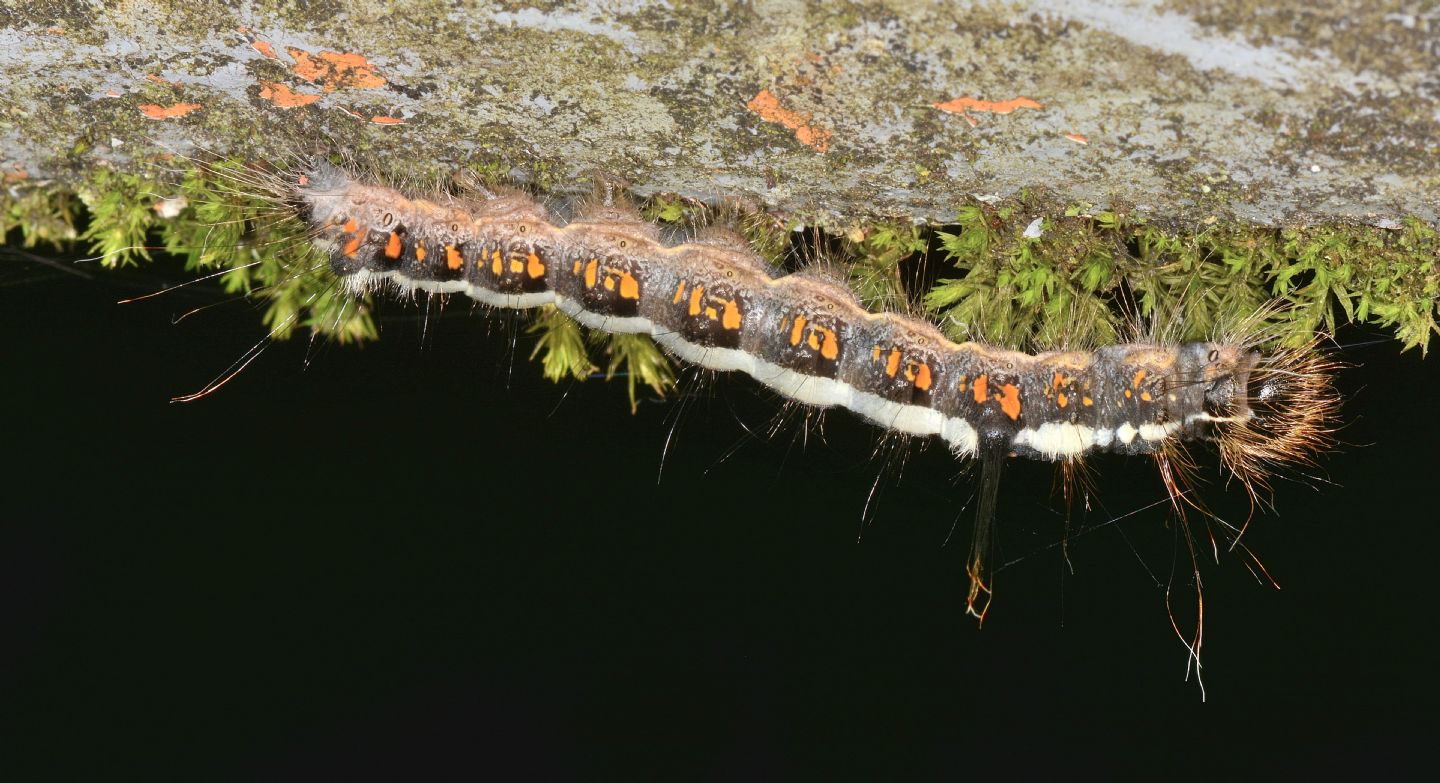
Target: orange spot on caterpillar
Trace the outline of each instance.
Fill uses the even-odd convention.
[[[697,286],[692,289],[690,296],[688,314],[693,317],[699,315],[701,311],[701,299],[703,291],[703,287]]]
[[[802,334],[806,320],[803,315],[796,315],[791,331],[789,341],[792,346],[798,346],[802,338]]]
[[[629,273],[625,272],[620,276],[619,293],[622,298],[634,300],[639,300],[639,287],[637,279]]]
[[[1148,402],[1152,400],[1152,395],[1147,389],[1141,392],[1140,397],[1142,401]]]
[[[721,321],[723,329],[734,331],[740,328],[742,321],[741,313],[736,300],[732,299],[724,301],[723,313]]]
[[[928,363],[920,363],[916,372],[915,386],[922,391],[928,391],[932,384],[932,374]]]
[[[875,346],[872,351],[872,361],[878,362],[880,358],[881,354],[881,349],[879,346]]]
[[[1004,115],[1011,113],[1020,108],[1035,109],[1043,109],[1042,105],[1028,97],[1020,96],[1006,101],[987,101],[971,96],[965,96],[948,101],[933,103],[934,107],[944,112],[965,114],[970,111],[992,113]]]
[[[811,124],[811,114],[797,112],[784,108],[777,97],[767,89],[763,89],[747,103],[747,109],[769,122],[777,123],[793,131],[798,141],[822,153],[826,152],[833,134],[830,130]]]
[[[1017,420],[1021,412],[1021,402],[1018,388],[1013,384],[1007,384],[1002,385],[1000,394],[995,397],[1000,403],[1001,410],[1012,420]]]
[[[346,243],[342,249],[345,257],[351,257],[355,256],[362,242],[364,232],[362,231],[357,233]]]
[[[383,86],[387,81],[375,73],[374,67],[360,54],[323,51],[315,56],[302,49],[291,47],[286,50],[296,61],[294,73],[309,83],[320,83],[326,93],[344,87],[371,89]]]
[[[1137,371],[1132,380],[1132,387],[1138,388],[1145,378],[1147,374],[1146,370],[1141,369]]]
[[[807,345],[813,350],[819,350],[820,346],[819,336],[815,330],[811,330],[808,336]]]
[[[1077,133],[1068,133],[1064,134],[1064,138],[1083,145],[1087,145],[1089,141],[1087,137]]]
[[[343,223],[342,230],[346,233],[354,233],[358,228],[358,224],[355,219],[349,218]]]
[[[707,304],[704,309],[706,317],[710,320],[717,320],[719,317],[719,313],[714,307]]]
[[[313,94],[299,93],[280,83],[262,81],[259,97],[272,103],[280,108],[293,108],[312,104],[320,100],[321,96]]]
[[[504,271],[503,261],[498,250],[492,253],[492,274],[497,277],[502,276]],[[580,262],[577,261],[575,265],[575,273],[579,273]]]
[[[537,279],[544,276],[546,268],[537,255],[533,251],[527,255],[527,262],[526,271],[529,277],[533,279]]]
[[[1087,396],[1082,396],[1082,405],[1088,407],[1093,405],[1093,399]]]
[[[610,291],[614,291],[616,286],[614,278],[607,275],[603,280],[603,284],[606,289]]]
[[[1064,392],[1060,392],[1057,397],[1057,403],[1060,408],[1065,408],[1068,404],[1068,396]]]
[[[427,252],[423,242],[416,241],[416,258],[418,262],[423,262],[427,256]]]
[[[981,374],[975,380],[973,386],[973,398],[977,404],[983,404],[987,402],[989,398],[988,387],[988,375]]]
[[[402,252],[402,243],[400,235],[396,232],[390,232],[387,244],[384,250],[384,256],[389,259],[394,260],[398,259]]]
[[[898,349],[892,349],[887,359],[885,370],[886,374],[890,377],[895,377],[898,371],[901,353]]]
[[[819,329],[824,335],[821,350],[822,357],[828,360],[834,360],[838,357],[839,349],[839,342],[833,330],[823,328]]]
[[[524,272],[525,268],[525,263],[521,260],[517,258],[511,258],[509,262],[509,271],[516,274],[520,274]]]
[[[142,104],[137,108],[147,118],[158,120],[170,119],[184,116],[200,108],[202,104],[194,103],[177,103],[170,106],[163,106],[156,104]]]
[[[451,270],[459,270],[463,265],[463,259],[461,254],[454,245],[445,245],[446,261],[447,268]]]
[[[584,271],[584,284],[586,288],[594,288],[597,283],[598,260],[592,259],[585,264]]]
[[[269,43],[262,41],[255,41],[250,44],[253,49],[262,55],[270,59],[279,59],[274,49]]]
[[[1127,399],[1133,396],[1132,390],[1127,388],[1122,392]]]
[[[684,292],[687,284],[682,280],[677,286],[674,296],[672,300],[672,304],[678,304],[684,296]]]

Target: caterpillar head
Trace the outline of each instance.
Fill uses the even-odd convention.
[[[1206,350],[1204,369],[1198,375],[1203,391],[1202,412],[1191,414],[1187,423],[1205,428],[1207,438],[1216,442],[1225,465],[1251,489],[1267,487],[1266,478],[1273,469],[1289,464],[1313,464],[1314,455],[1332,445],[1339,399],[1330,382],[1337,365],[1318,350],[1314,341],[1304,346],[1264,352],[1211,343],[1196,344],[1190,348]]]

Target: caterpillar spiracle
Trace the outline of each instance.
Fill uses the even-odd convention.
[[[356,295],[387,289],[464,295],[486,306],[523,309],[552,305],[584,326],[608,332],[648,335],[673,357],[710,370],[742,372],[790,401],[820,408],[843,408],[893,433],[941,439],[958,458],[979,460],[981,480],[976,542],[968,563],[968,611],[983,620],[991,592],[984,533],[993,514],[1001,465],[1011,456],[1045,460],[1073,468],[1098,451],[1150,456],[1156,461],[1177,512],[1193,502],[1181,488],[1189,442],[1213,442],[1225,467],[1260,500],[1275,468],[1306,463],[1331,443],[1338,398],[1330,386],[1334,363],[1314,345],[1263,351],[1245,328],[1201,342],[1138,341],[1095,348],[1031,354],[976,342],[953,342],[926,320],[902,313],[868,311],[845,284],[813,269],[781,275],[737,233],[712,226],[672,243],[613,192],[563,220],[525,193],[476,188],[474,195],[413,197],[388,186],[365,183],[322,159],[314,159],[297,174],[260,176],[253,182],[296,209],[340,284]]]

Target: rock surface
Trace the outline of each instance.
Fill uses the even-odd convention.
[[[719,2],[706,4],[417,2],[400,11],[379,0],[309,3],[136,0],[104,6],[58,2],[0,11],[0,164],[9,179],[77,179],[100,158],[121,166],[161,150],[207,149],[262,159],[317,148],[348,150],[367,164],[424,180],[465,165],[486,165],[563,188],[598,170],[625,177],[641,191],[753,198],[772,209],[805,215],[898,216],[945,223],[967,201],[1039,193],[1054,204],[1122,205],[1160,221],[1278,225],[1359,222],[1388,227],[1409,214],[1434,225],[1440,218],[1440,9],[1431,3],[1333,0],[1317,11],[1286,0],[1066,0],[1062,2]]]

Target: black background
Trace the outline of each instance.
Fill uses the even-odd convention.
[[[0,730],[19,779],[100,775],[107,779],[302,779],[383,776],[428,778],[518,765],[532,777],[791,778],[819,768],[851,778],[1014,774],[1045,767],[1192,778],[1220,768],[1251,777],[1295,768],[1396,775],[1434,736],[1437,417],[1438,365],[1366,331],[1345,333],[1346,445],[1323,460],[1325,480],[1278,484],[1275,513],[1258,514],[1245,538],[1284,589],[1258,583],[1235,552],[1205,564],[1205,690],[1202,698],[1165,611],[1167,585],[1181,614],[1190,611],[1188,561],[1157,480],[1145,460],[1097,459],[1097,503],[1073,513],[1068,568],[1062,558],[1065,518],[1049,466],[1011,463],[1003,482],[997,596],[983,630],[963,614],[973,480],[941,447],[913,448],[901,476],[872,456],[875,432],[842,412],[802,444],[797,418],[771,437],[777,402],[746,379],[724,377],[688,387],[682,401],[648,402],[632,417],[620,383],[548,384],[511,319],[452,304],[439,314],[394,304],[382,312],[383,341],[360,349],[280,343],[222,391],[194,404],[169,404],[169,397],[194,391],[264,334],[250,303],[224,303],[172,326],[172,316],[224,297],[208,285],[121,307],[115,300],[184,279],[151,269],[83,278],[8,258],[0,280],[6,497],[0,541]],[[1203,497],[1226,518],[1244,519],[1243,492],[1211,483]],[[868,526],[860,521],[873,480],[884,473]]]

